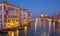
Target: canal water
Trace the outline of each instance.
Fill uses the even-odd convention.
[[[55,23],[57,24],[54,23],[47,23],[49,22],[44,23],[43,21],[41,22],[40,21],[30,24],[30,26],[25,26],[23,30],[10,31],[7,32],[9,33],[0,33],[0,36],[60,36],[60,24]]]

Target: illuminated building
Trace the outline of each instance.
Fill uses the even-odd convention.
[[[21,24],[23,25],[25,22],[26,24],[32,20],[32,14],[30,12],[29,13],[27,9],[21,9],[20,14],[21,12],[20,16],[21,14]]]
[[[31,13],[28,13],[28,10],[27,9],[22,9],[19,7],[5,2],[0,2],[0,29],[1,27],[4,28],[6,26],[6,27],[16,27],[16,26],[19,26],[20,24],[23,24],[24,19],[26,19],[27,21],[30,20],[30,19],[32,15],[31,15]],[[28,14],[29,14],[29,15]],[[31,16],[30,16],[31,15]],[[29,18],[29,19],[28,19]]]
[[[2,27],[2,28],[7,25],[10,21],[14,23],[14,21],[17,21],[19,24],[20,20],[19,21],[20,17],[20,8],[19,7],[8,3],[2,2],[0,2],[0,27]]]
[[[32,21],[32,15],[29,11],[28,13],[28,20],[27,18],[28,23],[31,23]]]
[[[57,13],[53,15],[53,21],[56,22],[60,23],[60,13]]]

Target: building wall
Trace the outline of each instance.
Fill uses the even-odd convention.
[[[28,13],[27,12],[29,11],[21,10],[21,24],[23,24],[24,19],[27,19],[28,17]]]
[[[55,15],[54,13],[53,20],[55,22],[56,22],[60,23],[60,13],[56,13]]]
[[[1,18],[0,22],[1,20],[0,27],[2,27],[3,29],[4,25],[4,4],[0,4],[0,14],[1,17],[0,20]]]
[[[30,21],[32,19],[31,17],[32,17],[31,13],[28,13],[28,10],[24,9],[21,10],[22,9],[16,6],[7,3],[0,3],[0,29],[1,27],[5,27],[7,23],[9,23],[10,21],[15,21],[16,20],[20,26],[20,24],[23,24],[23,22],[25,18],[27,20],[27,22]],[[6,14],[6,12],[8,12],[8,19]],[[28,14],[30,14],[28,15]],[[30,16],[29,15],[30,15]]]
[[[27,18],[28,23],[32,22],[32,15],[29,11],[28,14],[28,20]]]
[[[28,10],[26,10],[22,9],[21,12],[21,23],[22,25],[25,18],[27,20],[27,24],[28,23],[32,21],[32,15],[29,11],[28,13]]]
[[[14,20],[18,21],[19,24],[20,22],[20,11],[19,13],[20,9],[20,8],[7,4],[3,3],[0,3],[0,27],[4,27],[4,26],[6,23],[6,18],[5,20],[6,12],[7,10],[8,12],[8,22],[10,22],[10,20]]]

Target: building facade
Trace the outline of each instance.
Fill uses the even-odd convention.
[[[60,23],[60,13],[57,13],[53,15],[53,21],[56,22]]]
[[[32,14],[30,12],[29,13],[27,9],[22,9],[19,7],[8,3],[2,2],[0,2],[0,28],[9,27],[11,28],[13,25],[13,27],[20,26],[20,24],[23,24],[24,19],[26,19],[26,23],[27,22],[31,21],[32,17]]]
[[[11,4],[6,3],[2,2],[0,2],[0,27],[2,27],[6,26],[6,23],[8,28],[8,24],[11,22],[12,25],[14,22],[15,21],[19,23],[20,19],[20,8]]]
[[[28,24],[32,22],[32,15],[29,11],[28,14]]]
[[[27,9],[21,9],[20,14],[21,12],[21,17],[20,15],[21,19],[21,24],[23,25],[26,20],[27,24],[30,22],[31,22],[32,18],[32,14],[30,12],[29,13]]]

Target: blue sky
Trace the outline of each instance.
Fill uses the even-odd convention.
[[[55,13],[60,11],[60,0],[8,0],[8,3],[10,3],[18,6],[24,9],[28,9],[33,15],[34,18],[37,17],[42,13],[49,14],[47,15],[51,16]]]

